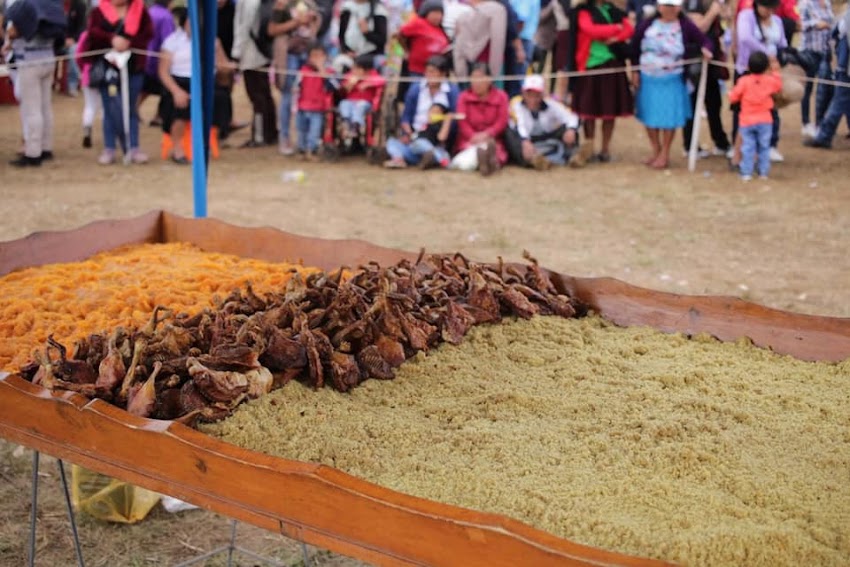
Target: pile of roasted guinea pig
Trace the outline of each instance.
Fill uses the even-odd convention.
[[[243,291],[235,291],[212,308],[193,315],[174,313],[166,307],[157,307],[145,327],[91,335],[75,344],[70,357],[65,346],[50,337],[43,351],[34,353],[35,359],[20,369],[23,377],[50,390],[68,390],[108,401],[135,415],[189,423],[224,419],[244,400],[256,398],[294,379],[317,388],[328,385],[343,393],[369,378],[390,379],[405,360],[444,341],[458,345],[472,325],[499,322],[503,316],[529,318],[535,315],[581,316],[586,310],[573,298],[559,293],[535,259],[525,254],[531,265],[522,268],[500,262],[494,266],[472,262],[460,255],[422,255],[415,261],[404,260],[386,269],[373,262],[355,269],[292,277],[284,290],[259,297],[249,286]]]

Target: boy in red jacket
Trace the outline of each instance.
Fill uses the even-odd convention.
[[[360,55],[355,60],[352,69],[345,77],[342,83],[342,87],[345,98],[339,102],[339,112],[343,125],[343,138],[347,141],[358,138],[365,131],[366,117],[373,110],[373,103],[385,83],[384,79],[373,67],[373,55]]]
[[[307,63],[300,68],[298,79],[299,94],[298,99],[298,111],[296,117],[297,141],[298,151],[309,161],[318,161],[317,152],[324,120],[324,114],[328,109],[331,94],[339,87],[339,83],[333,78],[334,70],[326,66],[327,54],[325,48],[320,44],[314,44],[309,49]]]
[[[758,168],[760,178],[767,179],[770,167],[770,141],[773,122],[771,111],[774,107],[773,94],[780,92],[782,88],[782,79],[778,72],[778,62],[771,63],[764,51],[754,51],[748,59],[748,68],[749,73],[741,77],[729,95],[730,103],[740,103],[740,131],[742,142],[740,172],[742,181],[752,180],[755,158],[758,154]],[[771,66],[771,73],[766,73]]]

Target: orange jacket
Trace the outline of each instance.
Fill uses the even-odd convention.
[[[781,76],[775,72],[771,72],[758,75],[752,74],[741,76],[728,96],[731,103],[741,102],[741,109],[739,115],[740,126],[751,126],[756,124],[772,122],[771,110],[775,107],[772,95],[781,91],[782,85]]]

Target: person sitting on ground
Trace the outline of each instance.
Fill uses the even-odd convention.
[[[189,162],[183,150],[182,142],[187,122],[191,119],[189,107],[192,63],[191,31],[187,8],[180,6],[171,10],[178,27],[162,41],[159,63],[159,80],[163,87],[162,94],[161,115],[163,132],[168,133],[173,141],[172,161],[178,164],[188,164]]]
[[[373,67],[373,55],[360,55],[354,59],[354,65],[342,82],[342,88],[345,98],[339,102],[339,114],[342,121],[342,136],[344,141],[350,141],[359,138],[366,128],[366,117],[373,110],[372,105],[378,93],[384,86],[385,80]]]
[[[529,75],[523,81],[521,99],[515,101],[512,107],[512,113],[515,118],[514,128],[506,130],[506,143],[512,158],[519,164],[526,167],[533,167],[538,170],[546,170],[555,165],[563,165],[569,162],[573,166],[584,165],[577,151],[579,119],[576,114],[553,98],[544,95],[545,81],[541,75]]]
[[[446,149],[454,119],[464,118],[460,115],[451,113],[446,105],[438,102],[431,105],[428,111],[428,122],[424,129],[417,131],[413,136],[408,148],[409,152],[422,156],[417,165],[423,170],[433,168],[447,168],[450,163],[450,152]],[[402,152],[402,157],[392,157],[386,165],[389,168],[403,168],[408,165]]]
[[[298,77],[298,111],[296,117],[296,122],[298,151],[307,161],[318,161],[317,152],[324,122],[324,113],[328,110],[331,96],[339,87],[339,82],[332,78],[334,71],[327,67],[327,53],[324,47],[319,43],[315,43],[309,47],[307,63],[301,67]]]
[[[457,85],[447,82],[447,63],[445,58],[440,56],[432,56],[426,65],[424,78],[420,81],[412,84],[406,93],[401,121],[401,135],[390,138],[387,142],[386,149],[389,159],[385,163],[386,167],[394,168],[420,164],[425,153],[432,149],[422,142],[413,145],[415,134],[424,130],[429,124],[429,115],[433,105],[439,103],[451,113],[455,111],[459,95]],[[446,148],[452,147],[452,133],[450,128]]]
[[[773,123],[771,112],[774,106],[773,95],[781,91],[782,79],[778,72],[779,64],[775,59],[771,62],[765,52],[753,51],[748,60],[748,74],[740,78],[728,96],[731,103],[740,103],[739,119],[742,142],[740,172],[742,180],[747,181],[751,180],[756,156],[758,156],[758,170],[760,178],[767,179],[770,167],[770,145]],[[772,72],[766,73],[770,67]]]
[[[850,122],[850,87],[844,86],[836,86],[832,99],[819,129],[816,137],[803,141],[806,146],[826,149],[831,148],[832,141],[842,117],[847,116]],[[837,57],[835,73],[835,80],[840,83],[846,84],[850,83],[850,8],[847,8],[837,28],[838,41],[835,48]]]
[[[503,139],[508,120],[508,98],[504,90],[494,87],[487,63],[478,63],[473,66],[471,74],[471,87],[460,95],[458,103],[458,113],[465,118],[458,121],[458,133],[457,148],[459,152],[452,161],[451,167],[456,169],[471,170],[478,169],[482,175],[490,175],[508,161]]]

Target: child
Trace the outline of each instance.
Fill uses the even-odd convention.
[[[325,48],[321,44],[315,43],[309,48],[307,63],[300,68],[298,79],[299,84],[298,109],[296,120],[296,125],[298,137],[298,151],[309,161],[318,161],[317,152],[323,125],[324,113],[328,108],[328,98],[340,86],[336,80],[323,77],[318,75],[331,75],[335,72],[326,66],[327,56]]]
[[[450,155],[445,146],[450,134],[453,120],[464,119],[462,115],[450,113],[448,107],[440,103],[435,103],[430,106],[428,113],[428,123],[425,128],[415,133],[409,145],[408,150],[411,154],[421,156],[418,166],[423,170],[436,167],[447,168],[450,162]],[[402,152],[395,152],[389,143],[387,147],[392,159],[385,163],[385,167],[394,169],[403,168],[407,165]]]
[[[748,73],[740,78],[730,93],[729,98],[731,103],[740,103],[740,129],[742,142],[740,172],[742,181],[748,181],[752,179],[756,154],[758,156],[758,170],[760,178],[767,179],[770,167],[770,141],[773,123],[771,112],[774,106],[772,95],[781,91],[782,79],[777,71],[779,64],[775,60],[771,63],[764,51],[755,51],[750,56],[748,62]],[[768,67],[773,69],[767,74]]]
[[[378,92],[385,84],[385,80],[373,67],[373,55],[361,55],[355,59],[353,68],[344,78],[342,87],[345,98],[339,103],[339,112],[343,126],[343,139],[347,141],[358,138],[365,129],[367,114],[372,111],[372,103]]]

